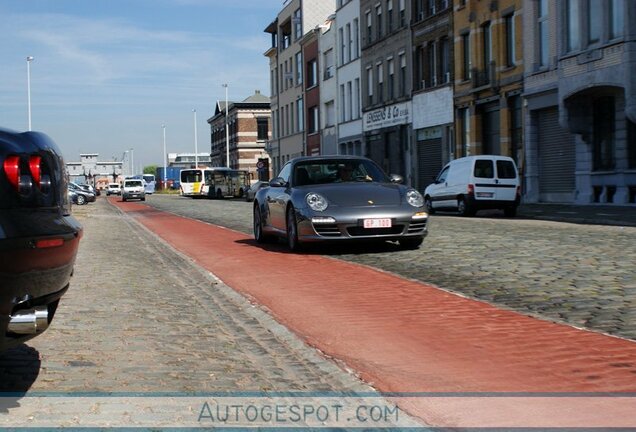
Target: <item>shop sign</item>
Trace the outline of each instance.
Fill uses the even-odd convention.
[[[404,124],[410,123],[410,114],[411,110],[410,103],[402,103],[381,108],[364,113],[364,119],[363,128],[365,132],[378,129]]]

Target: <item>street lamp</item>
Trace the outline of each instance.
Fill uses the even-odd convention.
[[[229,140],[228,117],[228,84],[222,84],[225,89],[225,122],[226,144],[226,165],[229,169],[230,166],[229,149]]]
[[[197,109],[193,109],[194,119],[194,135],[195,155],[195,169],[198,168],[198,150],[197,131],[196,110]]]
[[[28,113],[28,131],[32,131],[31,112],[31,96],[30,73],[30,63],[34,60],[34,56],[28,56],[26,57],[27,65],[27,81]]]
[[[165,124],[162,125],[163,135],[163,162],[164,170],[163,187],[164,191],[166,189],[167,175],[167,165],[166,158],[167,160],[166,145],[166,128]]]

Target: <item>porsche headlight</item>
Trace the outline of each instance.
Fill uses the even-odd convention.
[[[411,206],[418,207],[422,207],[424,204],[424,200],[422,195],[417,191],[413,189],[407,191],[406,195],[407,201]]]
[[[321,195],[317,193],[309,193],[306,197],[306,201],[309,207],[314,211],[321,212],[327,209],[328,203],[326,199]]]

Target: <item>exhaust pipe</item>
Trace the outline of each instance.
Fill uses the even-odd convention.
[[[10,319],[7,330],[12,333],[19,334],[35,334],[44,331],[48,326],[48,310],[47,306],[40,306],[32,309],[22,310],[18,311],[10,317]]]

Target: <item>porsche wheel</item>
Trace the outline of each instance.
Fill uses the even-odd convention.
[[[294,207],[290,206],[287,211],[287,215],[286,217],[287,225],[286,229],[287,235],[287,243],[290,250],[294,252],[300,250],[300,244],[298,240],[298,233],[297,222]]]

